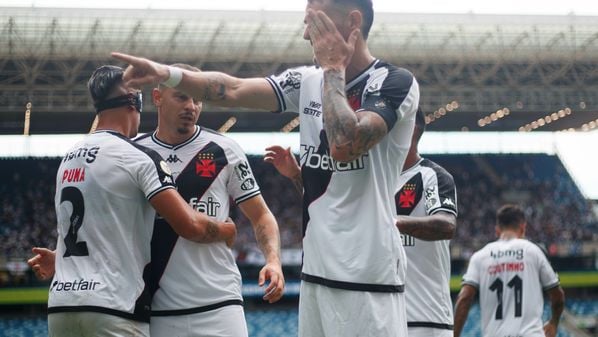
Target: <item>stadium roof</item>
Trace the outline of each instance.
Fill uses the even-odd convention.
[[[302,40],[303,12],[242,11],[21,8],[1,8],[0,20],[0,134],[22,133],[24,112],[27,102],[32,102],[31,133],[79,133],[88,130],[93,116],[85,85],[90,73],[100,64],[117,63],[108,56],[111,51],[121,51],[144,56],[163,62],[186,62],[207,70],[225,71],[242,77],[265,76],[295,65],[311,63],[312,53],[308,42]],[[565,16],[488,15],[472,14],[412,14],[380,13],[376,17],[369,40],[373,55],[410,69],[417,77],[422,90],[421,105],[429,113],[430,129],[441,131],[516,131],[524,125],[533,130],[549,131],[569,129],[591,129],[598,118],[598,17],[569,15]],[[231,116],[238,116],[234,131],[276,131],[295,116],[262,115],[255,112],[217,108],[207,105],[199,122],[216,129]],[[147,131],[155,126],[155,109],[146,101],[143,129]]]

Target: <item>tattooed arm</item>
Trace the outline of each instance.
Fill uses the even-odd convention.
[[[398,216],[397,221],[397,226],[401,233],[407,234],[422,240],[428,241],[445,240],[450,240],[454,235],[456,228],[456,217],[454,214],[442,211],[436,213],[428,216],[421,217],[405,216]]]
[[[221,241],[225,241],[229,247],[232,246],[236,233],[236,227],[234,223],[228,221],[224,222],[217,221],[213,218],[192,209],[189,205],[179,194],[175,189],[166,189],[157,193],[150,199],[150,203],[158,213],[164,218],[177,234],[189,240],[202,243],[208,243]]]
[[[345,162],[351,161],[358,158],[379,142],[388,133],[386,123],[382,117],[376,113],[369,111],[362,111],[355,113],[349,105],[345,93],[345,74],[344,70],[331,69],[324,69],[324,83],[323,102],[324,124],[329,144],[331,156],[338,161]]]
[[[271,303],[278,301],[283,294],[285,283],[280,260],[280,238],[278,225],[273,215],[260,194],[239,204],[239,207],[245,216],[251,221],[255,234],[257,243],[265,258],[266,262],[265,266],[260,270],[258,282],[259,286],[264,286],[266,281],[270,281],[264,291],[263,299]]]
[[[252,108],[274,111],[278,110],[278,103],[275,92],[265,78],[240,79],[220,72],[198,72],[180,69],[183,74],[181,82],[175,87],[198,100],[210,102],[222,106],[230,106]],[[123,78],[127,85],[133,87],[140,87],[144,85],[155,85],[166,81],[170,75],[169,66],[143,58],[120,53],[112,53],[113,57],[130,64],[124,73]]]

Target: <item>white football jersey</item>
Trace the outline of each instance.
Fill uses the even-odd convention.
[[[337,162],[331,157],[324,127],[322,101],[323,71],[316,67],[303,67],[287,70],[279,75],[267,78],[278,96],[280,110],[300,113],[300,161],[304,187],[303,214],[304,238],[303,242],[304,258],[301,278],[305,281],[341,289],[380,292],[403,292],[406,258],[395,222],[396,214],[393,199],[401,170],[409,148],[419,99],[419,87],[413,75],[404,69],[376,60],[367,69],[346,85],[347,100],[355,111],[369,110],[378,113],[386,122],[389,130],[387,135],[364,155],[354,161],[346,163]]]
[[[160,316],[196,313],[213,309],[232,304],[242,304],[241,276],[232,251],[224,242],[204,244],[193,242],[178,236],[164,220],[157,217],[152,242],[152,264],[151,291],[153,295],[152,308],[152,316]],[[196,127],[196,133],[184,143],[173,145],[162,142],[153,133],[142,136],[135,141],[154,150],[165,158],[172,170],[180,194],[194,209],[222,221],[229,217],[231,198],[237,204],[259,195],[260,191],[244,153],[238,144],[231,139],[206,128]]]
[[[509,240],[498,240],[488,244],[472,256],[462,283],[476,287],[479,293],[482,318],[482,330],[485,337],[531,336],[544,337],[542,315],[544,306],[543,291],[559,286],[559,280],[546,257],[539,247],[525,239],[511,239]]]
[[[406,282],[407,315],[408,327],[421,327],[452,330],[453,326],[452,302],[450,295],[450,259],[449,240],[433,241],[420,240],[405,234],[401,234],[408,262]],[[457,215],[457,198],[456,189],[453,178],[445,169],[430,160],[422,158],[413,166],[404,171],[400,177],[399,190],[395,196],[395,202],[397,214],[418,217],[424,217],[442,211]]]
[[[150,259],[150,244],[155,212],[148,200],[161,191],[174,187],[168,166],[156,152],[134,143],[122,135],[111,131],[99,131],[87,136],[68,151],[57,172],[55,205],[58,225],[58,238],[56,250],[56,273],[50,286],[48,313],[80,311],[100,312],[135,320],[149,322],[151,296],[146,284]]]

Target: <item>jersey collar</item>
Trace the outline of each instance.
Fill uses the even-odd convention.
[[[346,84],[345,88],[345,92],[346,91],[356,84],[358,83],[369,74],[371,69],[372,69],[376,66],[379,61],[379,59],[375,59],[375,60],[371,62],[369,66],[365,68],[362,72]]]
[[[152,133],[151,137],[152,141],[159,145],[168,149],[178,150],[179,149],[192,142],[198,137],[201,132],[201,127],[196,125],[194,134],[189,138],[183,142],[179,144],[169,144],[157,138],[157,130]]]
[[[402,172],[401,174],[405,174],[413,170],[414,170],[421,165],[421,164],[424,160],[424,158],[422,156],[416,163]]]

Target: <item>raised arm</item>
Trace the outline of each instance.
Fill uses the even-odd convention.
[[[454,235],[456,228],[457,221],[455,215],[448,212],[440,211],[436,213],[425,217],[401,216],[397,216],[397,226],[401,233],[407,234],[422,240],[430,241],[443,240],[450,240]]]
[[[459,337],[465,324],[472,303],[474,299],[477,292],[476,288],[468,284],[464,284],[461,289],[456,301],[455,307],[454,322],[454,337]]]
[[[128,86],[139,87],[146,85],[155,85],[166,82],[170,85],[175,84],[177,89],[182,91],[199,100],[206,101],[222,106],[242,107],[259,109],[276,112],[279,108],[275,92],[271,86],[265,78],[257,78],[241,79],[219,72],[195,72],[169,66],[155,62],[145,58],[114,52],[113,57],[129,64],[122,77]],[[180,81],[176,80],[180,76]]]
[[[236,234],[236,228],[234,223],[230,222],[220,222],[202,213],[196,211],[191,208],[178,193],[175,189],[167,189],[158,193],[150,199],[150,203],[154,207],[158,214],[164,218],[178,235],[192,241],[203,243],[208,243],[221,241],[225,241],[230,248],[233,244]]]
[[[266,260],[266,265],[260,270],[258,282],[259,286],[263,286],[266,280],[270,281],[265,290],[264,300],[273,303],[279,300],[283,294],[285,283],[280,260],[280,238],[278,225],[273,215],[270,211],[261,195],[258,195],[239,204],[239,207],[243,213],[251,222],[254,230],[257,242]]]

